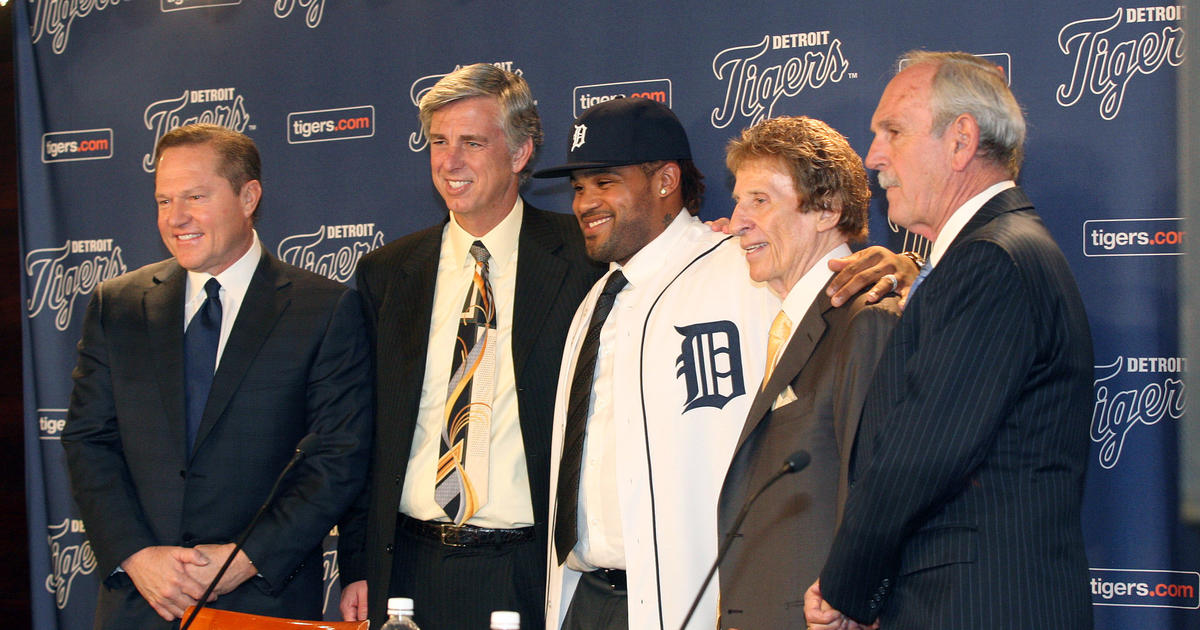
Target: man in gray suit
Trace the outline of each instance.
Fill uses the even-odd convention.
[[[833,307],[825,289],[834,275],[827,262],[850,254],[848,243],[867,238],[869,189],[862,162],[844,138],[823,122],[801,116],[767,119],[746,130],[727,147],[726,163],[736,179],[733,193],[735,205],[730,227],[740,237],[752,279],[766,283],[783,301],[769,334],[766,375],[751,405],[722,488],[719,506],[719,539],[737,534],[720,571],[722,628],[803,628],[802,592],[818,575],[833,538],[838,507],[845,496],[845,473],[864,398],[878,358],[899,316],[899,298],[893,295],[871,305],[863,291],[840,308]],[[786,457],[803,448],[813,459],[803,474],[776,483],[755,503],[739,532],[731,529],[745,502],[777,472]]]
[[[102,583],[94,626],[118,630],[175,628],[186,607],[195,604],[264,500],[301,439],[315,433],[318,443],[284,481],[280,492],[217,587],[215,607],[273,616],[321,619],[322,541],[365,480],[371,426],[369,368],[360,303],[353,289],[276,260],[261,244],[253,227],[262,193],[259,153],[249,137],[214,125],[188,125],[165,134],[156,148],[155,194],[160,235],[173,256],[101,284],[88,305],[63,439],[73,492],[97,559]]]
[[[866,160],[887,192],[891,220],[934,241],[928,264],[909,295],[904,314],[882,357],[865,404],[850,471],[850,491],[828,561],[806,596],[806,617],[813,628],[854,628],[877,621],[885,628],[1090,629],[1091,606],[1080,516],[1093,392],[1093,358],[1087,318],[1067,261],[1016,183],[1026,124],[999,68],[968,54],[916,52],[888,85],[871,121],[875,137]]]

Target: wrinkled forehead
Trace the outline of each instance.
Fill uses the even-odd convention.
[[[883,124],[903,121],[912,122],[931,118],[930,101],[933,75],[936,70],[930,63],[907,68],[899,73],[888,83],[872,118],[872,128],[876,129]]]

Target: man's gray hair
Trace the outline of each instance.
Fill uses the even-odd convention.
[[[526,182],[531,173],[535,155],[543,142],[544,136],[539,115],[527,82],[520,76],[487,63],[478,63],[457,69],[443,77],[421,98],[419,106],[419,117],[423,132],[428,137],[431,120],[434,112],[450,103],[473,97],[486,96],[498,99],[501,111],[500,126],[504,131],[510,153],[515,152],[527,138],[532,140],[533,150],[526,165],[520,174],[521,183]]]
[[[1013,179],[1017,179],[1023,159],[1026,128],[1023,112],[1008,86],[1003,72],[998,66],[971,54],[959,52],[912,51],[902,56],[901,60],[907,60],[906,68],[930,63],[936,67],[931,89],[932,133],[940,136],[954,119],[965,113],[971,115],[977,123],[980,131],[979,151],[982,156],[1005,168]]]

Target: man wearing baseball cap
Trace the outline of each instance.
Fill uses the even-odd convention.
[[[574,191],[573,206],[590,257],[611,267],[578,308],[568,336],[559,378],[551,455],[551,535],[547,606],[547,626],[569,628],[678,628],[717,552],[716,508],[723,477],[765,367],[767,331],[781,303],[763,284],[749,282],[744,255],[737,241],[715,232],[695,217],[704,188],[703,176],[694,166],[687,136],[677,116],[664,105],[647,99],[618,99],[589,108],[573,123],[566,164],[534,173],[534,177],[570,176]],[[689,627],[712,628],[716,621],[716,588],[709,586]],[[846,285],[864,286],[884,274],[877,265]]]

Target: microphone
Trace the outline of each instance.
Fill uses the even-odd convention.
[[[729,532],[719,548],[718,553],[681,625],[679,630],[685,630],[701,600],[706,589],[731,546],[744,521],[747,517],[750,509],[760,496],[770,487],[784,476],[798,472],[807,467],[811,461],[811,454],[805,450],[801,449],[793,453],[786,458],[778,471],[770,478],[747,500],[738,514]]]
[[[793,453],[784,461],[781,469],[776,478],[783,475],[801,471],[809,465],[811,461],[811,454],[805,450],[800,450]],[[774,483],[773,478],[767,485]]]
[[[282,482],[294,467],[297,464],[319,447],[322,438],[317,434],[309,433],[298,444],[292,458],[278,476],[266,499],[250,523],[238,538],[232,551],[188,616],[181,626],[181,630],[188,630],[198,614],[208,601],[209,597],[243,546],[249,535],[254,529],[266,510],[276,497]]]
[[[321,436],[315,433],[309,433],[297,444],[296,451],[296,455],[302,459],[313,452],[316,451],[322,441]],[[291,463],[289,463],[289,467],[300,460],[294,457]],[[804,461],[803,466],[808,464],[807,453],[803,454],[807,457]],[[800,453],[797,453],[792,456],[794,457]]]

